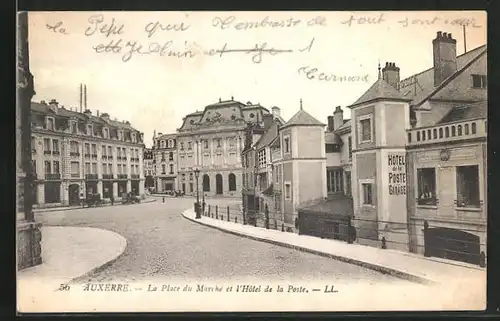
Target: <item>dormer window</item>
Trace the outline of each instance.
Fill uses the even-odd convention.
[[[54,118],[50,117],[47,117],[46,120],[46,129],[50,130],[54,130]]]
[[[87,127],[87,135],[92,135],[92,124],[88,124]]]
[[[166,143],[163,139],[161,142],[161,147],[164,148],[166,147]]]
[[[71,121],[71,133],[76,134],[77,134],[77,122],[75,121]]]
[[[131,138],[132,138],[132,142],[134,142],[135,144],[136,140],[136,134],[134,133],[132,133]]]
[[[103,132],[104,138],[109,139],[109,130],[108,128],[104,128]]]

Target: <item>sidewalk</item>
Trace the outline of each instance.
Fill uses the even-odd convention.
[[[126,239],[118,234],[104,229],[81,227],[50,227],[44,226],[42,229],[42,264],[18,272],[18,288],[31,286],[32,282],[42,283],[48,283],[57,288],[60,283],[67,283],[74,279],[95,271],[104,267],[114,261],[124,252],[127,245]]]
[[[429,259],[417,254],[353,244],[347,244],[346,242],[284,232],[219,220],[203,216],[199,219],[195,219],[195,212],[189,209],[181,213],[184,217],[197,223],[215,228],[233,234],[277,245],[291,248],[335,259],[360,266],[414,282],[425,284],[441,284],[445,285],[456,284],[459,280],[461,288],[469,286],[486,288],[486,270],[476,266],[450,261]]]
[[[36,208],[34,209],[34,213],[52,212],[59,211],[64,211],[71,210],[80,209],[84,208],[80,205],[76,205],[78,206],[64,206],[54,207],[40,208]],[[154,202],[158,201],[153,197],[146,197],[146,199],[141,201],[140,205],[141,204]],[[115,202],[114,206],[118,206],[127,205],[121,203],[121,200]],[[99,207],[108,206],[113,206],[110,204],[112,203],[106,203],[102,205]],[[129,205],[139,205],[137,204],[126,204]]]

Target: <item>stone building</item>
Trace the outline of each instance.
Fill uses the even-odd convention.
[[[244,147],[245,134],[249,126],[263,127],[265,115],[269,114],[268,109],[250,102],[244,104],[232,99],[223,102],[220,98],[219,102],[206,106],[203,111],[192,113],[185,116],[182,125],[177,131],[178,177],[178,189],[189,195],[196,195],[197,190],[196,179],[194,175],[195,168],[200,170],[198,186],[200,194],[203,193],[208,196],[241,197],[242,175],[241,153]]]
[[[38,207],[78,204],[81,196],[96,193],[100,194],[102,198],[108,199],[112,196],[116,199],[124,193],[131,192],[140,195],[144,194],[143,145],[143,134],[132,127],[128,121],[122,121],[112,120],[107,113],[92,115],[91,111],[87,109],[82,113],[60,106],[54,99],[49,102],[31,103],[32,150],[33,164],[36,175],[36,196]]]
[[[154,180],[155,173],[154,172],[153,160],[154,156],[153,149],[147,148],[144,149],[143,158],[144,164],[143,166],[145,182],[145,189],[151,189],[155,187]]]
[[[164,193],[171,194],[180,189],[178,185],[178,169],[177,134],[166,134],[158,133],[158,137],[155,132],[154,138],[153,136],[154,145],[152,149],[153,154],[153,158],[152,162],[154,177],[155,191],[159,193]]]

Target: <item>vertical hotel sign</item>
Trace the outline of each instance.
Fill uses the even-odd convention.
[[[388,186],[389,190],[389,195],[396,195],[394,196],[402,195],[406,195],[406,154],[401,154],[392,153],[388,155],[388,176],[389,182]]]

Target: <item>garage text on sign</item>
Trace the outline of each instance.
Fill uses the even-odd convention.
[[[406,195],[406,178],[405,155],[388,154],[389,186],[389,195]]]

